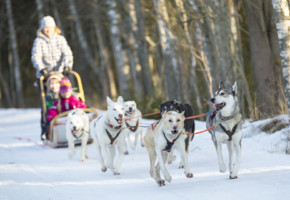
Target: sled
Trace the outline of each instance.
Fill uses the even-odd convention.
[[[66,111],[57,115],[57,116],[50,121],[50,122],[47,141],[48,140],[47,144],[52,147],[54,148],[61,147],[67,147],[68,143],[66,137],[66,124],[67,116],[70,111]],[[82,84],[81,79],[78,73],[74,71],[71,71],[69,77],[66,77],[71,80],[73,88],[73,95],[74,95],[85,103],[85,99],[84,92]],[[41,75],[40,79],[41,99],[41,104],[43,111],[43,119],[47,120],[46,119],[46,112],[47,112],[45,96],[45,86],[44,88],[45,81],[45,77]],[[88,116],[90,121],[94,120],[98,115],[98,111],[94,108],[82,108]],[[81,144],[81,140],[76,140],[75,143],[77,145]],[[90,137],[88,141],[88,143],[92,143],[92,138]]]

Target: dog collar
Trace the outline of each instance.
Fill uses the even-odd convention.
[[[106,123],[110,128],[118,130],[119,129],[122,127],[122,124],[118,126],[113,126],[113,125],[106,122]]]
[[[222,116],[221,112],[219,112],[219,117],[221,121],[227,121],[233,119],[235,115],[234,115],[227,117]]]
[[[167,151],[168,153],[171,152],[172,147],[177,139],[179,138],[180,134],[178,134],[178,135],[174,140],[173,139],[171,143],[166,137],[164,131],[161,132],[163,133],[165,140],[166,138],[167,143],[164,149],[163,150],[163,151]]]

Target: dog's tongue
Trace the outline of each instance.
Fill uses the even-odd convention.
[[[71,132],[73,133],[71,134],[77,134],[78,131],[75,129],[74,128]]]
[[[222,107],[226,104],[225,103],[221,103],[219,104],[215,104],[215,108],[217,108],[217,109]]]
[[[122,123],[122,118],[120,118],[116,121],[120,124]]]

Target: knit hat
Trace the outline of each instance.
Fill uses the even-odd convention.
[[[70,80],[67,78],[63,78],[60,82],[60,91],[59,91],[60,93],[72,91],[72,86]]]
[[[44,27],[48,26],[52,26],[55,27],[56,25],[54,20],[53,17],[49,16],[46,16],[42,18],[41,23],[40,29],[41,31]]]
[[[58,75],[54,74],[48,77],[50,78],[47,79],[47,83],[48,83],[53,79],[58,79],[56,80],[61,81],[61,77]]]

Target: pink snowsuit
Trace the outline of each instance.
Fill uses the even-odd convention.
[[[83,101],[77,99],[75,96],[72,96],[66,99],[61,98],[61,112],[63,112],[77,108],[87,108],[86,104],[82,102]],[[57,107],[58,103],[58,100],[55,100],[52,107],[48,110],[47,115],[47,120],[48,122],[52,120],[53,118],[59,114],[58,111]]]

